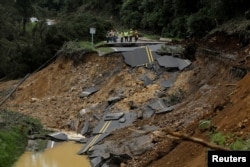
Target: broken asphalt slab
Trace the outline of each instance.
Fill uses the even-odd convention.
[[[155,110],[155,114],[160,114],[170,112],[174,110],[174,106],[169,106],[165,103],[163,99],[159,98],[155,99],[152,99],[150,103],[148,104],[148,108],[149,106],[154,112]],[[150,109],[147,109],[145,113],[146,115],[146,113],[150,113]],[[152,111],[151,112],[152,114]]]
[[[123,128],[132,124],[137,118],[137,114],[130,112],[122,113],[124,112],[121,112],[117,113],[110,113],[106,114],[98,124],[93,130],[93,135],[87,142],[83,147],[78,153],[79,154],[83,154],[90,150],[92,147],[101,141],[106,137],[112,132],[115,130]]]
[[[92,94],[98,91],[99,89],[95,87],[91,87],[86,89],[82,92],[81,92],[79,96],[81,97],[79,98],[87,97]]]
[[[162,66],[166,68],[177,68],[181,71],[182,70],[190,65],[191,65],[191,61],[186,59],[182,59],[170,56],[163,56],[156,58],[156,59],[160,66]]]
[[[97,167],[105,164],[105,165],[109,166],[110,165],[116,165],[118,166],[123,162],[127,160],[132,158],[132,157],[141,155],[147,151],[152,149],[154,146],[153,137],[149,133],[154,131],[158,129],[158,127],[156,126],[152,126],[146,125],[142,127],[141,126],[141,130],[135,130],[125,139],[118,140],[106,141],[104,143],[96,145],[92,147],[90,152],[88,152],[89,154],[89,158],[91,159],[91,163],[93,167]],[[136,131],[142,131],[145,133],[140,133]],[[93,164],[92,162],[93,159]],[[102,160],[101,162],[99,161]],[[94,163],[97,162],[99,163]]]
[[[109,113],[105,115],[104,120],[104,121],[117,120],[118,120],[125,115],[124,114],[123,112],[118,112],[120,113]]]
[[[123,123],[116,119],[117,120],[105,121],[106,116],[106,114],[103,118],[93,130],[93,134],[98,134],[106,132],[111,132],[115,130],[123,128],[132,124],[137,118],[137,114],[135,113],[129,112],[125,112],[127,113],[124,113],[123,117],[120,118],[125,118],[126,121]],[[117,113],[113,113],[115,116],[116,114]],[[113,114],[112,113],[108,113],[111,114]]]
[[[68,136],[64,133],[60,132],[57,132],[53,133],[45,135],[45,136],[50,138],[51,140],[56,141],[67,141],[68,140]]]
[[[127,52],[123,52],[122,54],[124,58],[125,63],[131,66],[132,67],[137,67],[152,64],[156,58],[161,57],[155,53],[151,51],[148,47],[143,47],[138,49],[137,49],[133,51]]]

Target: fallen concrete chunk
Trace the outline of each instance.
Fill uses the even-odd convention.
[[[190,60],[177,58],[170,56],[163,56],[156,59],[158,61],[159,65],[164,67],[167,68],[178,68],[176,69],[182,70],[190,65],[191,65],[191,61]]]
[[[166,113],[170,112],[174,110],[174,107],[172,106],[168,107],[167,107],[160,110],[155,113],[158,114]]]
[[[127,120],[123,117],[119,119],[119,123],[125,123],[126,121]]]
[[[83,148],[77,153],[79,154],[84,154],[91,149],[92,149],[92,147],[101,141],[106,137],[111,134],[109,133],[103,133],[101,134],[100,134],[93,136],[90,138],[88,140],[86,144],[84,144]]]
[[[87,120],[84,124],[84,125],[81,131],[81,135],[84,135],[88,132],[89,128],[89,122]]]
[[[103,144],[93,146],[93,148],[91,154],[89,156],[90,158],[101,157],[104,159],[106,159],[110,158],[110,150],[106,148],[110,147],[109,145],[111,144],[108,142],[106,142]]]
[[[108,100],[107,100],[109,104],[109,105],[115,103],[119,101],[124,97],[122,96],[117,96],[113,97],[108,98]]]
[[[152,84],[153,82],[147,75],[143,75],[140,79],[141,80],[144,82],[144,86],[146,86]]]
[[[174,82],[172,79],[168,79],[168,80],[163,81],[159,84],[161,84],[161,87],[165,88],[164,89],[172,87]]]
[[[68,136],[64,133],[59,132],[55,132],[55,133],[45,135],[48,137],[52,140],[57,141],[67,141],[68,140]]]
[[[78,141],[76,142],[80,143],[87,143],[88,142],[88,138],[82,138]]]
[[[81,91],[80,98],[86,97],[98,91],[98,88],[94,87],[90,87],[92,88],[85,89],[82,93]]]
[[[120,113],[110,113],[105,115],[104,119],[105,121],[114,120],[118,120],[125,114],[122,112],[118,112]]]
[[[146,106],[144,111],[143,112],[143,118],[149,118],[153,116],[155,112],[154,110],[147,106]]]
[[[92,167],[100,167],[102,163],[102,158],[101,157],[97,157],[95,158],[94,158],[90,160],[91,164]]]
[[[152,142],[152,138],[148,135],[144,136],[141,136],[137,138],[135,138],[130,141],[129,142],[127,146],[128,146],[131,152],[134,156],[136,156],[140,155],[153,148],[154,144]]]
[[[164,109],[168,107],[163,100],[163,99],[158,98],[156,99],[150,100],[153,101],[149,104],[148,105],[150,108],[156,111],[162,111],[160,110]]]

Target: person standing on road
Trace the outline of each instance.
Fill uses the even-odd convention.
[[[134,33],[135,41],[136,43],[139,37],[138,31],[136,29]]]
[[[126,32],[125,30],[124,34],[125,42],[128,42],[128,35],[129,35],[127,30]]]
[[[113,32],[113,42],[117,42],[118,34],[118,33],[115,29]]]
[[[120,42],[123,43],[124,37],[124,31],[121,31],[120,36]]]
[[[129,42],[132,42],[133,33],[134,33],[132,28],[131,30],[130,28],[129,35]]]

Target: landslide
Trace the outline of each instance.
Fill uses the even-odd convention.
[[[44,69],[32,75],[20,86],[16,92],[4,105],[4,107],[10,110],[18,111],[36,118],[40,119],[45,126],[52,128],[64,129],[69,128],[68,125],[79,115],[79,111],[89,106],[98,106],[93,113],[97,115],[102,114],[107,104],[107,99],[121,92],[126,96],[118,105],[113,106],[114,110],[128,111],[133,100],[133,105],[143,105],[148,99],[153,97],[160,88],[160,85],[155,84],[144,87],[143,82],[139,79],[140,75],[146,73],[146,69],[142,68],[132,69],[126,66],[121,55],[116,54],[101,57],[96,54],[88,54],[77,61],[82,62],[75,65],[74,60],[60,57]],[[86,98],[80,98],[79,95],[83,90],[96,85],[100,90],[91,96]],[[0,88],[6,90],[1,93],[6,95],[8,91],[15,87],[18,81],[10,81],[6,83],[2,83]],[[152,72],[148,71],[148,74],[153,78],[155,77]]]
[[[104,110],[117,111],[127,111],[140,112],[149,100],[160,96],[168,99],[177,100],[181,99],[172,112],[166,114],[156,115],[151,118],[136,121],[131,127],[138,130],[144,124],[155,125],[161,128],[167,127],[177,131],[209,141],[210,139],[207,132],[200,131],[199,126],[199,121],[207,119],[211,120],[212,124],[216,131],[227,133],[233,133],[235,136],[230,140],[235,140],[236,138],[249,139],[250,126],[249,97],[250,87],[249,85],[250,75],[248,74],[250,45],[245,46],[241,46],[237,37],[220,34],[216,34],[203,41],[196,42],[198,48],[207,48],[214,51],[222,53],[231,54],[235,56],[233,60],[223,57],[224,54],[213,54],[197,50],[195,55],[196,59],[190,67],[179,73],[173,86],[164,92],[161,88],[160,82],[169,78],[172,73],[164,70],[159,77],[152,71],[143,67],[131,68],[123,62],[123,58],[119,53],[101,57],[96,54],[88,54],[79,59],[76,65],[72,59],[61,56],[45,68],[38,72],[31,75],[18,89],[15,93],[2,107],[23,113],[39,119],[46,126],[52,128],[77,130],[85,118],[95,123],[95,119],[89,115],[82,119],[79,119],[79,111],[91,105],[92,111],[95,115],[102,115]],[[128,162],[128,166],[150,166],[201,167],[206,166],[206,154],[207,148],[197,144],[166,137],[154,137],[154,148],[140,156],[135,157]],[[0,82],[1,100],[17,85],[18,81]],[[87,98],[80,98],[79,95],[84,89],[93,86],[97,86],[100,90]],[[126,128],[121,131],[116,131],[109,139],[118,140],[127,137],[131,132]],[[120,101],[109,107],[107,99],[120,93],[126,96]],[[140,78],[141,76],[146,74],[156,81],[152,84],[145,87]],[[244,67],[245,75],[232,73],[236,67]],[[191,42],[181,44],[186,45]]]

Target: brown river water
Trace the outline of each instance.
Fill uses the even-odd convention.
[[[74,142],[64,142],[57,145],[50,149],[47,149],[43,152],[38,153],[26,152],[22,155],[13,167],[72,167],[91,167],[90,163],[87,157],[88,156],[77,155],[77,152],[81,149],[82,145]]]

